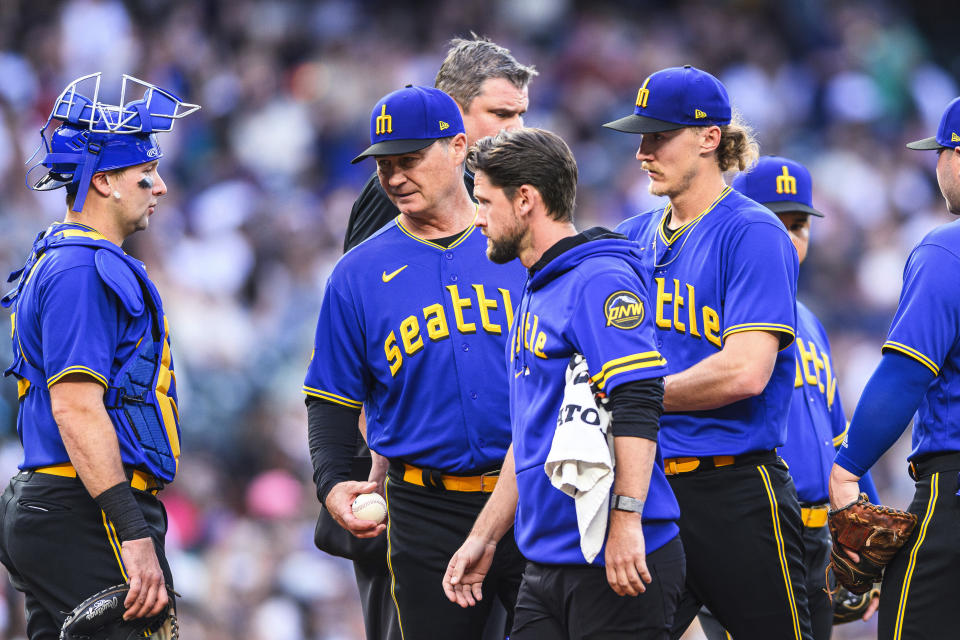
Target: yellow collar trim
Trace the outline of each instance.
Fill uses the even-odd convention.
[[[422,238],[413,233],[404,226],[401,220],[401,216],[396,216],[397,227],[405,234],[416,241],[443,251],[452,249],[463,243],[473,232],[476,228],[475,223],[478,213],[478,205],[475,204],[475,214],[473,219],[467,229],[453,242],[448,247],[444,247],[427,239]]]
[[[661,218],[658,228],[658,234],[665,244],[671,244],[682,236],[687,230],[691,228],[716,207],[732,190],[731,186],[726,186],[712,203],[695,218],[674,231],[668,239],[664,232],[664,223],[672,207],[672,203],[668,203]]]
[[[78,226],[93,232],[100,233],[96,229],[88,225],[82,223],[76,222],[58,221],[54,224],[59,225],[73,225]]]
[[[54,235],[59,235],[66,238],[73,237],[86,237],[91,239],[108,241],[106,237],[94,230],[90,231],[83,231],[75,229],[63,229],[54,233]]]

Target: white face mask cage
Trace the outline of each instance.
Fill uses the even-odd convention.
[[[91,132],[111,134],[132,134],[171,131],[174,122],[198,110],[200,105],[184,102],[173,94],[152,84],[129,75],[123,74],[119,105],[108,104],[100,101],[101,71],[77,78],[69,83],[57,99],[43,130],[55,119],[86,126]],[[127,101],[131,94],[140,93],[142,89],[142,98]],[[92,87],[93,91],[80,91]]]
[[[170,92],[126,74],[122,78],[119,104],[113,105],[100,101],[101,73],[97,72],[80,77],[70,82],[58,97],[46,122],[40,131],[42,143],[26,164],[30,164],[39,152],[45,152],[39,162],[28,170],[25,178],[27,187],[36,190],[49,190],[74,184],[78,195],[72,210],[81,211],[92,174],[97,171],[136,165],[160,157],[160,149],[153,134],[172,130],[174,122],[198,110],[200,105],[184,102]],[[49,170],[47,175],[35,182],[30,178],[33,170],[42,165]],[[54,120],[63,122],[55,130],[47,131]]]

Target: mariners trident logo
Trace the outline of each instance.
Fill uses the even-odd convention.
[[[643,84],[639,90],[636,101],[636,107],[645,108],[647,105],[647,101],[650,93],[646,86],[649,82],[649,76]]]
[[[797,195],[797,185],[796,178],[790,175],[786,165],[782,165],[782,175],[776,176],[776,192],[779,194],[788,194]]]
[[[634,329],[642,322],[644,315],[644,308],[639,296],[632,292],[622,290],[613,293],[606,300],[604,304],[604,313],[607,321],[605,326],[612,326],[622,329]]]
[[[392,133],[392,117],[386,113],[386,104],[382,104],[381,115],[376,118],[376,135],[384,135],[382,134]]]

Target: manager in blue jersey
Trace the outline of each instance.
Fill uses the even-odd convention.
[[[443,585],[450,599],[466,607],[482,602],[481,588],[498,545],[509,544],[507,533],[514,525],[517,543],[527,562],[510,637],[515,640],[606,638],[668,639],[683,583],[684,558],[677,527],[678,507],[664,475],[657,445],[665,363],[657,349],[648,298],[649,254],[622,236],[598,227],[577,234],[573,219],[578,168],[570,151],[557,135],[538,129],[520,129],[481,140],[469,151],[468,166],[476,172],[474,194],[481,208],[477,223],[488,238],[488,257],[499,264],[519,258],[529,273],[513,326],[506,358],[509,370],[512,443],[498,487],[447,570]],[[597,497],[608,526],[596,532],[596,557],[586,557],[583,520],[576,502],[589,496],[572,497],[555,487],[544,468],[552,451],[558,450],[559,424],[572,421],[574,412],[593,408],[565,403],[565,374],[572,356],[584,356],[592,386],[610,399],[614,482]],[[578,465],[587,463],[576,451],[587,449],[588,419],[570,445],[575,451],[558,455]]]
[[[377,482],[347,481],[361,406],[366,414],[365,436],[371,450],[390,461],[386,479],[388,559],[400,627],[405,638],[480,638],[491,600],[497,595],[512,612],[523,564],[515,545],[504,545],[497,558],[485,605],[465,612],[445,598],[440,584],[444,569],[493,490],[510,440],[507,376],[503,353],[525,273],[518,261],[498,266],[486,260],[484,236],[473,226],[478,211],[462,180],[467,144],[460,112],[454,100],[438,89],[410,86],[384,96],[372,109],[369,147],[357,158],[375,157],[380,184],[400,212],[394,221],[340,258],[327,282],[316,332],[315,347],[303,388],[308,397],[310,443],[319,497],[333,517],[357,538],[380,535],[386,526],[355,518],[350,507],[357,495],[376,490]]]
[[[128,236],[145,229],[167,187],[157,170],[162,153],[155,133],[170,130],[177,119],[198,109],[155,86],[124,75],[122,96],[139,88],[144,98],[116,106],[100,102],[100,73],[73,80],[59,96],[41,134],[44,154],[38,164],[48,171],[31,187],[39,191],[66,188],[66,217],[38,235],[24,268],[12,274],[17,283],[2,304],[12,309],[13,363],[5,373],[16,377],[19,397],[17,428],[25,455],[0,504],[0,557],[14,586],[25,594],[27,633],[32,640],[58,638],[67,613],[92,595],[126,581],[130,588],[124,603],[126,619],[158,615],[168,604],[172,575],[163,551],[167,516],[155,494],[176,474],[180,451],[176,382],[170,350],[169,329],[159,296],[143,265],[119,247]]]
[[[616,229],[652,252],[656,298],[651,312],[657,329],[657,346],[668,362],[660,436],[665,469],[681,509],[680,530],[687,557],[687,586],[672,635],[679,638],[704,603],[737,640],[811,638],[805,587],[801,511],[792,479],[776,451],[786,441],[786,425],[795,376],[796,289],[798,258],[785,228],[772,212],[725,185],[723,172],[746,169],[755,157],[756,147],[747,129],[733,118],[727,91],[715,77],[689,65],[661,70],[648,77],[639,89],[632,114],[604,126],[615,130],[643,135],[636,156],[650,179],[650,193],[670,198],[666,206],[623,221]]]
[[[858,481],[895,442],[913,417],[912,450],[908,457],[908,470],[917,487],[908,510],[918,516],[918,523],[910,539],[887,566],[883,576],[879,612],[879,639],[902,640],[955,637],[957,632],[956,598],[960,588],[960,490],[960,313],[960,222],[956,221],[933,230],[912,250],[905,267],[899,305],[883,348],[882,360],[867,384],[854,413],[847,437],[838,453],[830,477],[830,502],[837,509],[857,499]],[[936,176],[949,212],[960,216],[960,97],[948,104],[935,136],[907,144],[908,148],[937,151]]]
[[[435,86],[452,97],[460,109],[468,144],[501,130],[521,127],[528,103],[528,84],[538,74],[534,67],[519,63],[509,50],[485,38],[471,34],[470,38],[454,38],[436,75]],[[386,560],[386,537],[360,540],[346,533],[323,508],[316,527],[315,542],[321,550],[353,560],[367,637],[383,640],[400,640],[401,636],[396,619],[395,606],[390,592],[390,578]],[[354,203],[348,221],[344,239],[344,253],[359,244],[395,218],[400,213],[381,187],[377,172],[373,171]],[[370,476],[371,456],[358,432],[358,451],[351,468],[352,479],[365,479]],[[496,604],[487,622],[490,631],[485,640],[502,640],[504,610]],[[473,175],[465,170],[464,182],[472,195]],[[375,477],[382,461],[376,459],[373,472]]]
[[[794,480],[801,507],[808,602],[814,640],[828,640],[833,632],[833,606],[826,591],[825,572],[830,557],[831,539],[827,525],[829,472],[836,452],[846,433],[846,419],[838,389],[836,369],[825,329],[808,307],[797,301],[796,370],[785,444],[779,450]],[[763,205],[775,213],[787,229],[802,265],[808,254],[811,216],[823,218],[823,214],[812,206],[812,178],[806,167],[790,159],[764,155],[748,173],[740,173],[731,184],[735,190]],[[714,621],[701,614],[701,624],[709,640],[725,640],[726,636]],[[880,503],[868,474],[860,482],[873,503]],[[869,594],[858,596],[847,594],[859,607],[868,607]],[[876,597],[869,606],[876,607]]]

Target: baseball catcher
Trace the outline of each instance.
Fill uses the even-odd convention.
[[[10,309],[12,361],[6,373],[16,378],[18,401],[17,429],[24,455],[0,502],[0,562],[6,567],[12,586],[24,594],[26,636],[32,640],[66,637],[116,638],[128,636],[87,634],[85,622],[74,634],[64,627],[64,614],[89,595],[117,583],[130,584],[124,600],[102,610],[119,609],[129,618],[153,619],[169,605],[165,586],[173,582],[163,545],[168,521],[157,493],[176,476],[181,450],[178,398],[169,322],[158,291],[143,264],[121,248],[128,237],[147,228],[167,189],[158,168],[163,156],[156,136],[172,129],[176,121],[200,108],[150,83],[124,75],[117,105],[101,101],[101,73],[74,79],[59,95],[40,133],[39,163],[46,173],[28,178],[27,185],[38,192],[65,188],[63,221],[44,222],[22,266],[9,277],[14,287],[0,299],[0,306]]]

